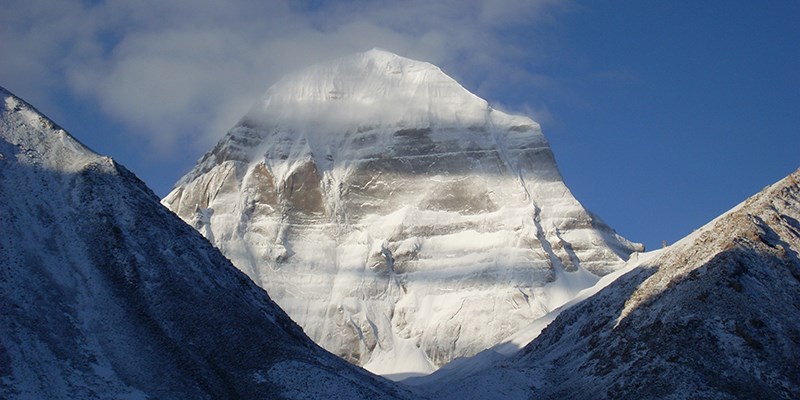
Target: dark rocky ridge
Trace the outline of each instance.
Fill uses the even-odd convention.
[[[447,398],[469,398],[485,388],[494,394],[504,391],[507,398],[575,399],[626,398],[649,399],[728,399],[749,398],[792,399],[800,397],[800,319],[800,222],[800,171],[796,171],[737,207],[623,276],[594,296],[564,312],[518,355],[455,383],[440,387],[437,394]]]
[[[26,103],[0,88],[4,106],[0,123],[0,279],[0,398],[142,398],[177,399],[272,398],[407,398],[404,391],[319,349],[272,300],[198,233],[158,203],[158,198],[134,175],[110,159],[94,154]]]

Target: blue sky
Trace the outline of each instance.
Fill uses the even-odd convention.
[[[664,240],[673,242],[800,166],[800,27],[800,1],[708,1],[704,2],[463,0],[390,2],[376,1],[216,1],[206,0],[75,2],[0,0],[0,84],[27,100],[96,151],[111,156],[131,169],[161,196],[210,148],[270,84],[290,71],[317,62],[376,47],[434,63],[497,108],[527,114],[541,123],[568,186],[582,203],[626,237],[655,249]]]

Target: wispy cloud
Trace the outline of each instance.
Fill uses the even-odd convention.
[[[166,155],[188,141],[207,148],[243,115],[268,86],[284,74],[313,63],[376,47],[437,64],[458,79],[492,91],[499,84],[494,77],[502,75],[536,86],[547,79],[533,74],[518,65],[528,65],[547,55],[535,36],[568,6],[561,0],[530,1],[518,0],[492,1],[464,0],[384,2],[380,1],[261,1],[241,0],[222,2],[208,0],[61,2],[42,0],[10,0],[0,15],[0,82],[30,95],[34,101],[47,101],[47,94],[56,88],[97,103],[103,113],[126,126],[131,134],[141,136]]]

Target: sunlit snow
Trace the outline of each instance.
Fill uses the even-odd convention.
[[[205,235],[244,272],[265,289],[313,339],[332,352],[375,372],[396,377],[430,372],[454,358],[472,355],[496,344],[529,323],[573,298],[579,291],[594,284],[600,276],[617,269],[636,246],[622,238],[579,204],[564,184],[539,125],[527,117],[510,115],[493,109],[435,66],[376,49],[302,70],[276,83],[240,122],[176,186],[162,202]]]

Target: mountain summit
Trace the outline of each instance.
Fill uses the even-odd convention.
[[[548,144],[535,121],[495,110],[433,65],[378,50],[372,50],[308,68],[279,81],[177,185],[162,202],[198,229],[242,270],[263,287],[313,339],[332,352],[378,373],[428,372],[454,358],[471,355],[502,340],[522,326],[569,300],[572,296],[618,266],[637,248],[583,208],[564,184]]]
[[[468,91],[434,65],[405,58],[380,50],[372,50],[330,63],[315,66],[281,80],[270,88],[263,99],[247,114],[246,119],[265,122],[280,120],[302,124],[310,127],[335,124],[338,132],[343,133],[350,129],[354,129],[386,125],[428,126],[432,124],[462,126],[478,125],[485,122],[488,106],[486,102]]]

